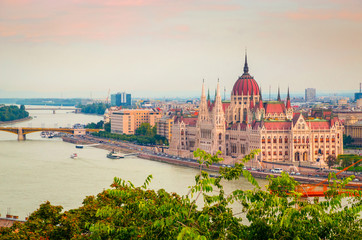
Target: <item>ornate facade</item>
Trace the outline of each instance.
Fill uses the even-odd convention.
[[[254,149],[261,149],[260,153],[257,157],[258,161],[295,163],[302,162],[316,162],[318,158],[323,160],[329,155],[338,155],[343,153],[343,126],[337,118],[309,118],[293,111],[290,100],[289,91],[285,102],[281,101],[279,89],[277,101],[263,102],[261,92],[258,84],[250,74],[246,56],[245,57],[244,72],[235,83],[231,93],[230,101],[221,101],[220,89],[218,82],[215,98],[213,102],[206,98],[205,87],[203,82],[198,118],[190,119],[180,117],[175,121],[172,131],[169,153],[184,156],[191,156],[192,151],[199,148],[213,154],[220,150],[225,159],[240,158]]]

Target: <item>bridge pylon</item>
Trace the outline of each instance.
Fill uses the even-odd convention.
[[[22,128],[18,128],[18,141],[22,141],[26,140],[26,134],[23,133],[23,129]]]

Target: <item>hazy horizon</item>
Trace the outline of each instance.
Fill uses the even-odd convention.
[[[362,74],[362,0],[280,0],[274,1],[262,0],[248,1],[226,0],[192,0],[178,1],[156,0],[66,0],[62,1],[44,0],[0,0],[0,98],[17,97],[55,97],[64,98],[79,97],[106,98],[109,88],[112,93],[123,91],[130,92],[136,97],[145,97],[194,96],[200,96],[202,79],[212,93],[218,80],[229,95],[233,85],[242,72],[246,47],[250,72],[267,96],[270,85],[275,95],[278,85],[285,94],[289,85],[291,93],[304,93],[304,88],[316,88],[318,93],[358,92]]]

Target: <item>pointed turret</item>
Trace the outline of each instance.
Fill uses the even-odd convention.
[[[281,101],[280,92],[280,88],[278,85],[278,92],[277,101],[281,102],[279,101]]]
[[[249,70],[247,60],[247,54],[245,51],[245,58],[244,69],[244,73],[248,73]]]
[[[258,106],[259,104],[258,108],[261,109],[263,108],[263,103],[262,98],[261,87],[260,90],[260,95],[259,102]]]
[[[287,99],[286,104],[286,108],[289,109],[291,108],[290,96],[289,92],[289,88],[288,86]]]
[[[204,80],[203,78],[202,89],[202,91],[201,100],[204,96],[205,98],[205,89],[204,84]]]
[[[207,101],[210,101],[210,90],[208,88],[208,92]]]
[[[205,93],[204,81],[203,80],[202,89],[202,93],[200,101],[199,112],[199,120],[203,120],[207,119],[208,113],[207,107],[207,103]]]
[[[217,88],[215,92],[216,93],[215,97],[214,108],[213,106],[214,116],[214,122],[216,125],[220,125],[224,124],[225,121],[223,107],[222,109],[222,104],[220,92],[219,82],[218,80],[217,87]]]

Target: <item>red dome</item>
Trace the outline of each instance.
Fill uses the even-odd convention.
[[[232,94],[235,95],[258,95],[260,94],[259,89],[259,87],[256,81],[254,80],[252,76],[251,76],[246,72],[244,72],[244,73],[236,82],[233,87]]]

